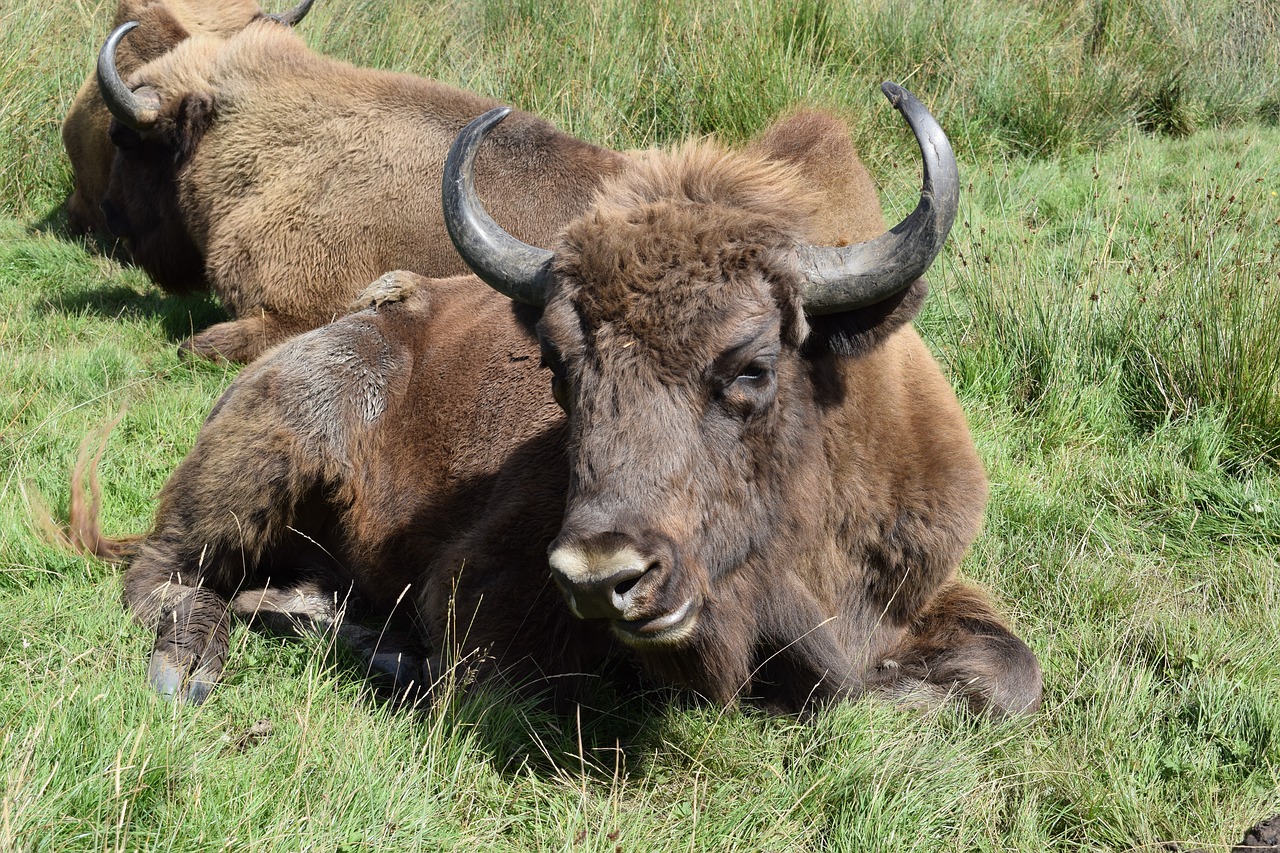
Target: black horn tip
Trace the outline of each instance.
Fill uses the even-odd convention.
[[[921,116],[926,117],[932,124],[934,120],[922,103],[908,90],[902,86],[892,81],[884,81],[881,85],[881,91],[892,106],[911,121],[918,121]]]
[[[468,129],[475,133],[486,134],[495,126],[506,118],[512,111],[512,107],[502,106],[491,109],[482,114],[472,121],[464,131]]]
[[[894,295],[924,275],[941,248],[954,221],[958,206],[959,188],[958,171],[953,152],[943,130],[925,106],[906,89],[890,80],[881,84],[882,93],[907,122],[919,145],[924,172],[919,202],[915,210],[894,228],[872,240],[846,247],[799,247],[798,252],[808,283],[805,296],[806,312],[815,315],[838,313],[875,304]]]
[[[464,193],[469,193],[473,184],[473,166],[480,144],[492,129],[510,114],[511,107],[492,108],[469,122],[458,134],[447,153],[444,169],[444,196],[447,213],[451,203],[460,203]]]
[[[470,176],[470,168],[478,152],[479,145],[492,129],[511,113],[512,108],[504,106],[490,109],[469,122],[459,133],[451,145],[446,157],[445,176],[453,175],[456,181],[460,182]]]
[[[310,11],[316,0],[302,0],[296,6],[284,12],[269,14],[266,17],[278,23],[291,27],[296,25],[302,21]]]
[[[138,21],[132,20],[121,24],[110,33],[100,49],[97,62],[97,71],[100,84],[104,77],[118,76],[115,63],[115,55],[120,43],[126,35],[141,25]]]
[[[909,94],[906,89],[894,82],[886,80],[881,85],[881,90],[887,99],[896,106],[896,101],[905,94]]]
[[[128,21],[115,28],[104,42],[97,59],[96,72],[100,92],[110,113],[122,123],[136,130],[143,130],[155,123],[159,109],[159,100],[153,91],[144,97],[136,94],[127,87],[120,76],[116,63],[116,53],[120,43],[127,34],[139,26],[138,21]]]

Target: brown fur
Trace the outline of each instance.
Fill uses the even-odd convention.
[[[357,68],[314,54],[287,28],[254,23],[229,40],[194,37],[127,78],[131,87],[151,87],[163,100],[160,121],[142,135],[113,123],[112,135],[118,146],[106,202],[137,261],[167,290],[191,287],[190,277],[170,263],[171,246],[191,242],[203,262],[204,277],[236,320],[209,328],[185,345],[200,355],[245,362],[290,336],[330,321],[377,275],[398,267],[434,276],[466,272],[448,238],[441,215],[440,184],[446,151],[459,130],[494,101],[412,76]],[[623,156],[569,137],[531,115],[517,112],[502,124],[478,159],[478,177],[491,213],[515,235],[532,242],[550,242],[559,227],[585,207],[601,178],[621,169]]]
[[[227,38],[263,14],[254,0],[120,0],[111,27],[116,27],[128,21],[140,21],[140,27],[124,39],[117,53],[117,62],[122,75],[127,75],[162,55],[193,33]],[[95,73],[91,72],[77,92],[62,126],[62,138],[73,172],[73,189],[66,204],[70,227],[77,233],[95,231],[104,235],[110,232],[100,206],[107,189],[114,149],[108,134],[111,118],[101,97]]]
[[[929,706],[955,694],[976,711],[998,715],[1029,712],[1040,704],[1040,671],[1033,653],[1003,625],[984,593],[955,579],[956,565],[979,529],[987,492],[983,472],[955,397],[910,322],[924,283],[889,304],[852,312],[824,332],[804,317],[789,248],[820,235],[869,236],[883,229],[878,205],[842,126],[827,116],[804,114],[781,124],[741,155],[705,143],[642,158],[604,186],[590,210],[567,226],[556,251],[551,297],[542,312],[513,305],[471,277],[426,281],[406,272],[384,277],[368,296],[373,306],[291,341],[243,371],[213,410],[193,449],[162,491],[155,524],[125,573],[125,600],[138,618],[159,631],[152,669],[157,688],[199,700],[221,664],[221,647],[192,652],[221,622],[235,592],[301,570],[348,585],[377,612],[389,612],[406,589],[436,661],[466,658],[481,670],[571,696],[576,677],[614,649],[627,649],[656,680],[688,686],[721,703],[748,695],[773,708],[797,712],[823,700],[874,693]],[[645,573],[613,590],[629,601],[626,619],[575,619],[553,581],[558,553],[631,554],[640,554]],[[673,630],[645,630],[677,612],[688,614]],[[199,630],[175,629],[175,607]],[[568,584],[576,609],[591,591]]]

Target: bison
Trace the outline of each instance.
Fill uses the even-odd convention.
[[[269,609],[308,613],[322,596],[296,590],[350,588],[373,613],[390,614],[403,597],[430,653],[419,670],[426,684],[456,662],[566,702],[576,696],[580,677],[616,651],[627,653],[653,678],[725,703],[746,697],[787,713],[870,693],[929,708],[952,696],[979,713],[999,716],[1031,712],[1041,703],[1041,672],[1034,653],[1003,622],[984,591],[956,577],[957,564],[979,530],[987,494],[985,477],[957,399],[910,322],[926,295],[924,273],[944,242],[958,206],[958,175],[949,143],[930,113],[905,90],[886,82],[883,90],[913,128],[924,158],[925,181],[916,211],[886,234],[876,194],[841,122],[823,113],[801,113],[740,151],[703,141],[633,159],[562,232],[551,251],[526,244],[499,227],[475,195],[474,163],[508,112],[491,110],[461,132],[444,167],[445,222],[472,275],[430,281],[404,271],[386,275],[368,294],[371,306],[292,340],[242,371],[213,408],[191,451],[163,488],[152,531],[132,547],[123,596],[134,617],[157,632],[149,680],[162,693],[200,702],[220,676],[228,646],[228,604],[246,613],[273,594]]]
[[[103,206],[111,231],[126,242],[135,259],[162,288],[175,293],[210,286],[235,319],[204,331],[183,344],[186,352],[243,363],[288,337],[331,321],[374,277],[394,268],[441,276],[467,272],[449,241],[441,215],[440,180],[448,145],[469,120],[496,102],[422,78],[355,67],[312,53],[290,29],[254,21],[228,40],[194,36],[124,79],[114,60],[131,23],[116,29],[102,47],[98,68],[103,96],[114,118],[110,133],[117,149]],[[584,209],[602,179],[620,170],[624,156],[571,137],[532,115],[519,113],[498,132],[477,165],[494,215],[523,240],[550,241],[561,226]]]
[[[306,0],[287,12],[271,15],[264,13],[255,0],[216,0],[202,3],[191,0],[120,0],[112,27],[136,20],[143,25],[139,35],[120,46],[115,59],[121,73],[128,74],[165,53],[193,33],[225,38],[239,31],[252,21],[266,18],[292,27],[306,16],[314,0]],[[74,233],[96,232],[107,235],[108,231],[100,205],[106,193],[114,151],[109,135],[110,115],[101,96],[96,75],[90,75],[77,92],[62,126],[62,139],[73,173],[73,189],[66,202],[69,226]],[[192,274],[198,278],[201,270],[196,266]]]

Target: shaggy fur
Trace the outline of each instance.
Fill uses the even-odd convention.
[[[212,411],[192,451],[163,489],[155,524],[125,573],[125,601],[141,622],[159,630],[151,679],[161,691],[199,700],[221,667],[227,601],[246,588],[285,584],[302,569],[388,613],[407,589],[423,640],[436,651],[422,678],[434,678],[440,664],[465,658],[480,671],[569,698],[578,677],[612,650],[626,650],[658,681],[688,686],[720,703],[747,697],[795,713],[826,700],[877,693],[929,707],[953,695],[978,712],[999,715],[1032,712],[1041,702],[1041,672],[1032,651],[1006,628],[984,593],[955,579],[956,566],[979,528],[988,490],[957,400],[909,322],[924,288],[842,318],[827,332],[805,319],[790,251],[798,241],[872,236],[884,229],[877,202],[840,122],[808,113],[783,123],[741,154],[706,143],[642,157],[603,187],[591,208],[563,231],[546,309],[515,306],[471,277],[427,281],[407,272],[386,276],[369,293],[373,306],[288,342],[241,373]],[[579,609],[597,592],[559,575],[562,564],[616,564],[638,554],[644,573],[604,590],[628,601],[625,618],[578,619],[556,585]]]
[[[158,123],[141,134],[113,122],[112,137],[118,147],[106,200],[115,233],[127,240],[134,257],[162,287],[175,292],[207,282],[236,319],[206,330],[184,345],[202,356],[245,362],[286,338],[334,319],[375,276],[398,267],[440,277],[467,271],[448,240],[441,213],[440,186],[446,151],[461,127],[495,102],[418,77],[357,68],[313,54],[289,30],[263,21],[226,40],[196,36],[126,78],[130,87],[154,89],[163,103]],[[548,243],[562,225],[585,208],[600,180],[621,168],[623,156],[569,137],[529,114],[510,116],[480,155],[477,175],[491,213],[513,233],[531,242]],[[186,245],[194,245],[204,276],[193,280],[185,268]]]
[[[193,33],[224,38],[229,37],[264,14],[255,0],[119,0],[112,24],[112,29],[128,21],[140,21],[140,27],[124,40],[117,53],[118,68],[125,77],[165,53]],[[75,96],[62,127],[62,138],[73,172],[73,189],[66,203],[70,227],[77,233],[95,231],[104,235],[110,232],[100,205],[106,193],[114,151],[108,132],[111,120],[101,96],[95,73],[90,73]],[[199,264],[189,262],[176,278],[197,283],[201,272]]]

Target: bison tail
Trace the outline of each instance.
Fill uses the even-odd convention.
[[[76,463],[71,474],[68,521],[64,528],[55,520],[38,492],[31,490],[29,497],[38,530],[50,544],[75,553],[91,555],[105,561],[116,563],[126,562],[133,554],[144,537],[140,535],[112,538],[104,535],[100,526],[101,491],[97,476],[97,467],[104,453],[109,435],[122,418],[122,411],[96,432],[86,436],[80,447]]]

